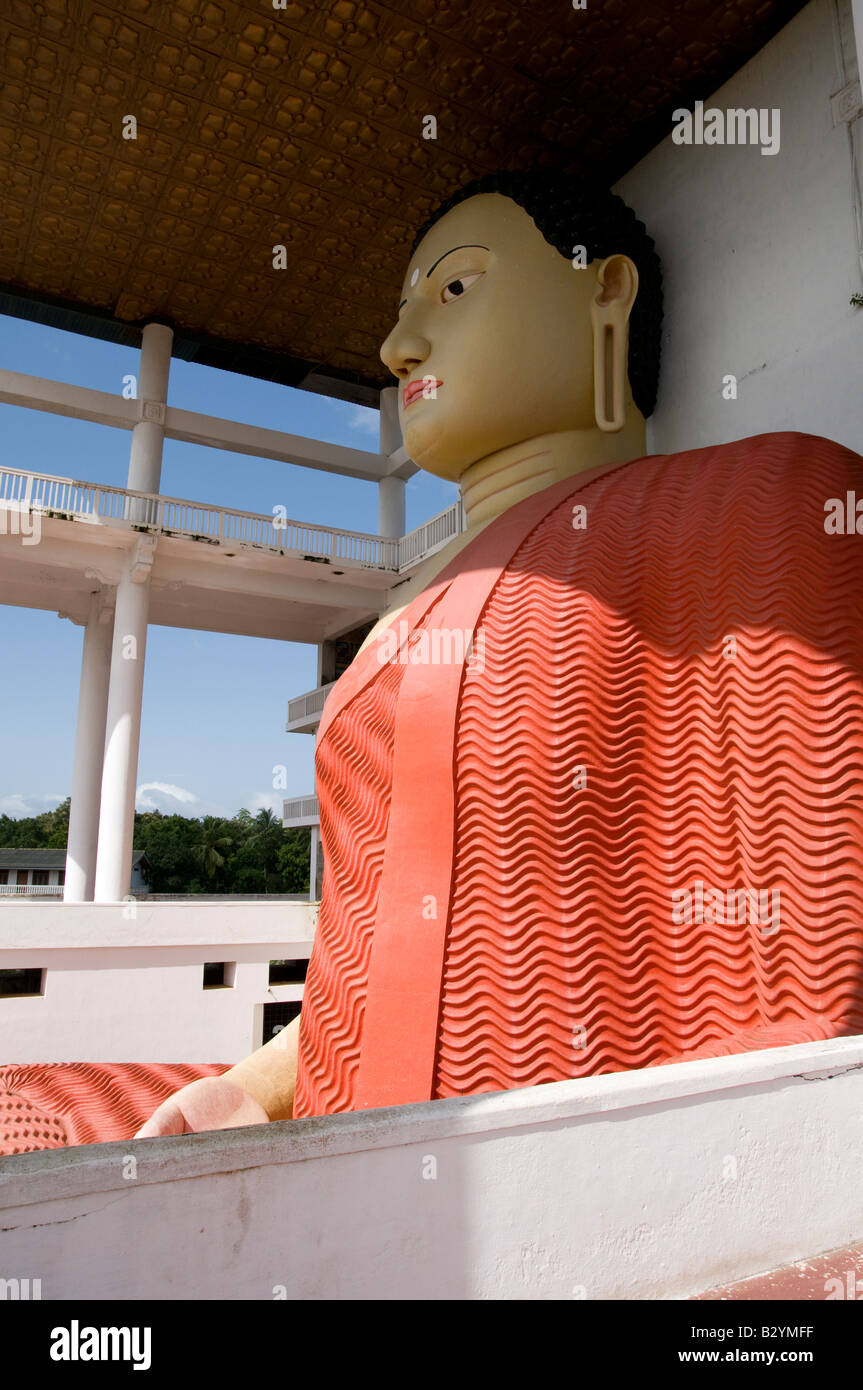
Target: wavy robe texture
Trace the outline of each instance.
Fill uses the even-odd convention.
[[[432,1095],[460,1095],[863,1032],[863,537],[825,534],[825,502],[863,488],[863,459],[838,445],[808,436],[782,433],[630,464],[559,496],[490,581],[481,621],[484,660],[464,669],[453,757],[456,798],[455,827],[430,826],[453,865]],[[303,1034],[319,1083],[304,1090],[302,1114],[351,1109],[379,876],[389,807],[385,762],[367,754],[392,739],[399,679],[376,675],[334,719],[320,746],[322,825],[329,871],[323,911],[329,978],[313,963],[318,990],[310,1015],[325,1011],[347,1065],[332,1067],[333,1049],[317,1053],[311,1028]],[[763,897],[728,922],[674,908],[699,880],[706,891],[752,889]],[[587,507],[586,528],[573,529],[574,504]],[[364,838],[351,834],[361,815]]]
[[[404,668],[396,664],[382,665],[378,678],[346,711],[316,750],[316,776],[324,854],[322,900],[301,1012],[300,1060],[293,1109],[294,1116],[328,1113],[348,1109],[357,1071],[376,902],[389,814],[394,722],[398,690]]]
[[[200,1078],[224,1074],[230,1064],[84,1063],[9,1065],[0,1067],[0,1155],[131,1138],[162,1102],[185,1085]]]

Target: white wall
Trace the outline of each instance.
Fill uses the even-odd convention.
[[[303,1299],[675,1299],[863,1238],[863,1107],[860,1102],[861,1037],[541,1086],[519,1091],[177,1138],[135,1141],[13,1156],[0,1162],[0,1277],[42,1279],[42,1298],[202,1299]]]
[[[0,907],[0,968],[40,968],[45,971],[43,996],[0,998],[0,1064],[76,1061],[113,1062],[236,1062],[261,1043],[262,1004],[302,999],[303,984],[268,986],[269,960],[310,956],[317,908],[307,903],[149,903],[145,901],[114,904],[76,904],[20,901]],[[237,962],[234,987],[204,990],[202,983],[204,962]]]
[[[839,61],[832,0],[814,0],[720,90],[702,95],[706,106],[780,109],[781,148],[775,156],[762,155],[758,146],[675,146],[670,135],[620,181],[615,190],[633,207],[655,239],[664,270],[666,312],[659,403],[648,434],[650,452],[672,452],[781,429],[823,434],[863,453],[863,309],[849,306],[850,295],[863,291],[856,230],[849,126],[834,127],[830,99],[857,70],[852,41],[846,38],[844,72]],[[722,379],[727,373],[738,377],[738,400],[722,400]],[[858,149],[863,149],[863,120],[856,121]]]

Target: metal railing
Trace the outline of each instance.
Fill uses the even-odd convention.
[[[165,534],[232,543],[353,563],[397,571],[399,541],[261,514],[211,506],[192,501],[17,470],[1,469],[0,474],[0,506],[9,505],[91,524],[123,524],[157,530]]]
[[[0,897],[15,897],[48,896],[62,899],[64,891],[63,885],[34,885],[0,884]]]
[[[333,681],[307,693],[299,696],[289,701],[288,712],[288,724],[321,713],[328,693],[333,687]]]
[[[283,821],[319,820],[319,805],[317,796],[308,796],[283,801]]]
[[[398,541],[397,565],[400,572],[419,562],[435,552],[461,531],[461,503],[457,502],[444,512],[434,517]]]
[[[461,508],[459,502],[398,540],[243,511],[208,506],[197,502],[19,470],[0,469],[0,504],[90,524],[111,524],[157,530],[167,534],[220,543],[224,542],[401,572],[416,564],[439,549],[461,531]]]

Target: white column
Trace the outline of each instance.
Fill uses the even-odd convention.
[[[404,536],[404,478],[382,478],[378,483],[378,534],[397,541]],[[399,423],[399,387],[386,385],[381,394],[381,452],[387,460],[402,446],[402,428]]]
[[[316,825],[311,827],[309,900],[315,902],[321,900],[323,870],[324,868],[320,826]]]
[[[146,325],[143,331],[137,386],[141,417],[133,428],[127,485],[130,490],[152,493],[159,492],[167,396],[173,333],[169,327],[155,323]]]
[[[91,597],[89,613],[84,632],[75,742],[68,840],[63,897],[66,902],[93,901],[98,837],[100,798],[108,696],[112,634],[111,611],[103,591],[97,591]]]
[[[858,73],[863,84],[863,0],[852,0],[852,16],[857,56]]]
[[[117,587],[101,790],[98,845],[94,899],[98,902],[119,900],[129,893],[133,844],[135,799],[149,602],[149,584],[156,543],[154,536],[140,537],[128,571]],[[158,494],[160,485],[170,363],[173,334],[171,328],[154,322],[143,329],[136,395],[140,403],[140,419],[133,428],[127,485],[130,490]],[[133,502],[127,513],[130,519],[144,523],[154,519],[146,515],[146,504]]]
[[[391,476],[380,480],[378,484],[378,533],[383,537],[398,539],[405,535],[406,523],[405,500],[405,480]],[[402,438],[398,415],[398,388],[391,387],[382,389],[380,395],[380,451],[387,459],[402,446]]]
[[[380,480],[378,484],[379,495],[378,518],[378,534],[384,538],[399,539],[406,534],[405,480],[395,477],[389,477]]]
[[[148,537],[149,551],[140,551],[146,542],[139,543],[139,553],[117,588],[101,790],[98,845],[94,898],[95,902],[117,902],[129,893],[133,844],[135,799],[149,600],[149,565],[152,561],[153,543]]]

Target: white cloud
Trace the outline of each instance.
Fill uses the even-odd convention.
[[[270,792],[256,793],[244,804],[253,815],[263,809],[270,810],[281,819],[282,815],[284,796],[279,796],[276,792]]]
[[[35,814],[30,805],[29,800],[19,793],[15,793],[0,799],[0,813],[16,818]]]
[[[348,428],[364,433],[379,435],[380,427],[380,416],[378,411],[374,409],[356,405],[347,421]]]
[[[33,817],[45,811],[54,809],[66,798],[56,794],[26,796],[20,793],[12,793],[0,799],[0,813],[14,818]]]
[[[196,802],[198,798],[194,793],[177,786],[161,782],[153,782],[139,785],[136,794],[136,805],[141,809],[161,809],[157,800],[146,794],[152,792],[160,793],[161,797],[185,804]]]

